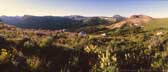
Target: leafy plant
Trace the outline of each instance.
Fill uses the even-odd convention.
[[[0,52],[0,62],[6,62],[6,61],[10,56],[9,52],[5,49],[2,48]]]
[[[41,59],[40,61],[39,57],[34,56],[32,57],[27,58],[26,62],[31,70],[35,70],[39,68],[41,64]]]
[[[51,46],[53,39],[53,37],[49,37],[51,36],[44,38],[41,39],[39,46],[42,48],[46,47]]]
[[[35,44],[31,41],[27,41],[24,43],[24,47],[27,48],[31,48],[35,47]]]

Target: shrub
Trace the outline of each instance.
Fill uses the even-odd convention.
[[[24,42],[24,47],[27,48],[31,48],[35,47],[35,44],[31,41],[28,41]]]
[[[10,57],[10,56],[9,52],[5,49],[2,48],[0,52],[0,62],[2,62],[6,61],[6,59]]]
[[[36,70],[40,67],[41,63],[41,59],[40,61],[39,57],[34,56],[32,57],[27,58],[26,62],[31,70]]]
[[[88,53],[93,53],[97,54],[98,58],[98,59],[97,63],[93,66],[91,70],[94,72],[107,72],[112,71],[112,72],[116,71],[117,68],[115,63],[116,61],[116,57],[110,50],[96,46],[90,45],[88,45],[88,47],[87,45],[85,49],[84,47],[84,51],[86,51]]]
[[[53,39],[53,37],[49,37],[51,36],[44,38],[41,39],[39,46],[42,48],[46,47],[51,46]]]

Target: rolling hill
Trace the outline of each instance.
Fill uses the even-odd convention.
[[[130,17],[125,19],[125,20],[122,21],[112,25],[108,26],[107,27],[107,28],[112,29],[121,28],[126,25],[133,26],[141,26],[148,23],[148,22],[152,20],[152,17],[144,15],[134,15]]]
[[[65,29],[71,29],[83,27],[98,25],[103,24],[107,24],[114,23],[116,21],[122,20],[116,17],[115,18],[109,17],[87,17],[75,15],[69,16],[61,16],[63,17],[59,16],[37,16],[25,15],[23,16],[13,16],[15,17],[11,16],[1,16],[0,18],[3,22],[7,24],[14,25],[21,28],[25,28],[40,29],[48,29],[52,30]]]
[[[145,24],[139,24],[143,26],[129,26],[130,21],[123,24],[127,24],[123,27],[112,29],[106,27],[109,26],[118,24],[118,23],[107,25],[101,24],[91,26],[81,27],[73,30],[80,30],[71,32],[60,30],[33,29],[19,28],[15,26],[9,25],[2,22],[0,24],[0,71],[5,72],[21,72],[25,71],[30,72],[84,72],[126,72],[124,71],[131,72],[147,72],[145,71],[154,72],[165,72],[168,68],[168,29],[167,25],[168,19],[164,18],[161,19],[151,18]],[[146,18],[141,18],[143,19],[139,19],[140,22],[144,23]],[[128,19],[133,23],[135,19],[130,18],[126,19]],[[124,20],[120,21],[119,23],[124,21]],[[79,32],[83,31],[87,33]],[[29,20],[33,19],[34,17]]]

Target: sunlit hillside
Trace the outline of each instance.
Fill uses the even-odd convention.
[[[105,24],[101,25],[88,26],[74,29],[72,29],[76,31],[70,31],[62,29],[63,30],[54,30],[32,29],[26,29],[20,28],[2,23],[0,23],[0,67],[2,72],[25,72],[23,71],[30,72],[68,72],[126,72],[144,72],[148,71],[153,72],[157,72],[164,71],[168,69],[168,59],[167,61],[168,53],[168,34],[167,19],[152,19],[149,23],[144,25],[128,24],[129,22],[119,28],[113,29],[107,28]]]
[[[155,19],[149,22],[145,27],[145,29],[150,31],[158,29],[168,30],[168,18],[158,18],[160,19]]]

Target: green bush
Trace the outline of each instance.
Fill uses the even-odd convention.
[[[41,63],[41,60],[37,57],[34,56],[32,57],[27,58],[26,63],[27,63],[29,68],[32,70],[36,70],[40,67]]]
[[[43,38],[42,38],[40,42],[39,46],[42,48],[46,47],[51,46],[53,39],[53,37],[49,37],[51,36]]]
[[[10,56],[9,52],[5,49],[2,48],[0,52],[0,63],[6,62],[6,61]]]
[[[93,66],[91,70],[91,71],[96,72],[110,72],[108,71],[113,72],[117,70],[116,63],[116,58],[115,54],[110,51],[110,50],[96,46],[92,45],[88,45],[88,47],[87,45],[85,49],[84,47],[84,51],[86,51],[88,53],[93,53],[97,54],[98,58],[98,60],[96,64],[94,65]]]
[[[24,42],[24,47],[27,48],[34,48],[35,46],[35,44],[31,41],[28,41]]]

